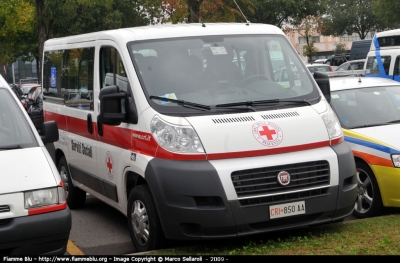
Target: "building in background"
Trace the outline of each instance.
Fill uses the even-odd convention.
[[[28,61],[23,61],[21,57],[17,61],[12,64],[6,64],[8,65],[0,64],[0,73],[8,83],[12,83],[19,84],[20,80],[33,79],[38,79],[36,59],[32,62]]]
[[[345,44],[346,49],[349,53],[353,42],[353,41],[360,40],[359,34],[354,33],[351,35],[344,35],[339,37],[329,36],[325,36],[319,35],[311,37],[311,41],[315,41],[314,46],[319,50],[317,54],[312,57],[312,61],[319,59],[329,58],[333,55],[333,51],[335,48],[335,44],[341,43]],[[302,54],[303,52],[303,46],[306,45],[306,38],[300,34],[296,31],[292,31],[286,34],[289,40],[293,46],[300,55],[304,62],[308,62],[308,58]],[[374,35],[374,32],[370,32],[366,38],[367,39],[372,39]]]

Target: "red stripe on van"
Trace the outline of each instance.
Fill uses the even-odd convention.
[[[68,128],[67,131],[75,134],[79,136],[82,136],[93,140],[97,140],[97,123],[92,121],[93,132],[91,135],[88,131],[88,127],[87,120],[83,120],[78,118],[67,116],[67,124]]]
[[[299,151],[307,150],[317,148],[323,147],[330,146],[330,141],[321,141],[323,142],[319,142],[301,145],[292,146],[284,147],[269,149],[250,151],[236,152],[224,153],[220,153],[208,154],[208,159],[211,160],[222,159],[233,158],[237,158],[250,157],[267,155],[285,153]]]
[[[344,141],[344,137],[337,138],[337,139],[301,145],[259,150],[235,152],[203,154],[182,154],[171,152],[159,146],[158,144],[150,133],[143,132],[120,127],[116,126],[102,125],[104,137],[97,134],[97,123],[93,121],[93,135],[89,134],[87,130],[87,122],[88,121],[72,117],[68,117],[68,125],[70,129],[67,129],[66,118],[65,116],[50,112],[45,111],[46,121],[51,120],[55,120],[60,128],[61,129],[78,134],[81,136],[89,138],[134,152],[154,157],[173,160],[212,160],[232,158],[238,158],[259,156],[300,151],[323,147],[338,144]]]
[[[59,129],[67,131],[67,117],[64,115],[59,114],[47,111],[44,111],[44,122],[53,120],[56,121],[57,125]]]
[[[331,145],[334,145],[342,143],[344,140],[344,136],[342,135],[341,137],[331,140]]]

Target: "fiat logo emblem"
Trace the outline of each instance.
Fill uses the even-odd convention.
[[[285,186],[289,184],[290,182],[290,175],[289,173],[285,171],[282,171],[278,173],[277,177],[277,181],[283,186]]]

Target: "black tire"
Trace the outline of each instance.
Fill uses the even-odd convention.
[[[148,186],[146,185],[139,185],[132,189],[129,195],[127,214],[128,226],[131,238],[137,252],[142,252],[159,249],[163,246],[165,239],[162,228],[152,195]]]
[[[366,164],[362,162],[356,162],[357,175],[358,191],[358,195],[355,204],[353,215],[358,218],[366,218],[376,216],[383,212],[382,211],[383,206],[379,187],[373,172],[370,167]]]
[[[70,209],[75,209],[83,207],[85,203],[86,197],[86,192],[81,189],[74,186],[73,186],[70,173],[69,170],[65,157],[63,156],[60,160],[58,166],[58,170],[63,181],[66,192],[66,196],[67,204],[68,205]]]

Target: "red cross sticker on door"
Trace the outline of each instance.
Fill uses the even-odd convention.
[[[106,165],[107,173],[110,179],[111,180],[112,180],[114,176],[113,175],[113,160],[111,152],[108,151],[106,154]]]
[[[268,121],[260,121],[253,124],[252,129],[253,136],[257,139],[256,140],[265,146],[270,147],[274,147],[278,145],[282,142],[283,138],[283,132],[281,128],[276,124],[272,122]]]

